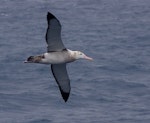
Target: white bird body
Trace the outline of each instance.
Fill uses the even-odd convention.
[[[44,53],[44,59],[41,60],[41,63],[46,64],[60,64],[67,63],[75,61],[75,58],[73,57],[74,55],[73,51],[69,50],[63,50],[65,51],[57,52],[52,52]]]
[[[61,25],[59,21],[55,16],[48,12],[47,16],[47,20],[48,24],[46,35],[46,41],[48,45],[47,50],[47,52],[41,55],[33,56],[28,57],[27,61],[24,62],[27,63],[34,63],[47,64],[51,64],[51,69],[54,77],[58,85],[63,98],[65,101],[65,102],[67,101],[71,90],[69,77],[67,73],[66,64],[67,63],[72,62],[78,59],[84,59],[91,60],[93,59],[87,56],[83,53],[79,51],[73,51],[65,48],[65,47],[62,41],[61,40]]]

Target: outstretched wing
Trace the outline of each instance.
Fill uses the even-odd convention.
[[[48,45],[47,50],[49,52],[57,51],[61,51],[65,49],[66,49],[61,39],[61,25],[58,19],[52,14],[48,12],[47,16],[47,20],[48,24],[46,35],[46,41]]]
[[[70,93],[71,87],[70,86],[70,82],[67,72],[66,68],[66,64],[52,64],[51,67],[52,72],[56,81],[58,85],[62,96],[65,101],[65,103],[68,99]]]

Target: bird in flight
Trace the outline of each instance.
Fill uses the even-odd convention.
[[[67,101],[70,93],[71,88],[70,85],[70,80],[67,72],[66,65],[66,64],[74,61],[78,59],[82,59],[93,60],[93,59],[87,56],[83,53],[79,51],[73,51],[66,48],[63,43],[61,39],[61,25],[59,21],[54,15],[49,12],[48,11],[47,17],[47,21],[48,25],[46,33],[46,42],[48,46],[47,47],[47,52],[40,55],[32,56],[28,57],[26,61],[23,63],[34,63],[47,64],[51,64],[51,69],[54,77],[57,83],[60,90],[62,96],[65,102]]]

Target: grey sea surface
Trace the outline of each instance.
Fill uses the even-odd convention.
[[[150,0],[63,0],[1,0],[0,3],[0,84],[0,123],[150,123]],[[71,92],[70,97],[67,103],[64,102],[62,98],[57,85],[53,77],[50,69],[50,65],[32,64],[24,64],[23,62],[28,56],[40,54],[46,52],[46,47],[45,36],[47,25],[46,17],[48,10],[52,13],[60,20],[62,27],[62,39],[66,47],[73,50],[79,50],[92,57],[95,61],[91,62],[84,60],[77,61],[68,65],[67,67],[71,82]]]

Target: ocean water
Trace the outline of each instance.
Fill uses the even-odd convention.
[[[0,9],[0,69],[0,123],[150,123],[150,0],[95,0],[42,0],[26,0],[22,1],[18,0],[1,0]],[[46,17],[48,11],[54,14],[60,21],[62,25],[62,39],[66,47],[70,49],[83,51],[86,54],[92,57],[95,61],[91,62],[84,60],[77,61],[68,65],[67,67],[71,82],[71,92],[70,97],[67,103],[63,101],[56,83],[52,75],[49,65],[29,64],[24,64],[23,61],[29,56],[39,54],[46,52],[46,48],[45,35],[47,26]]]

